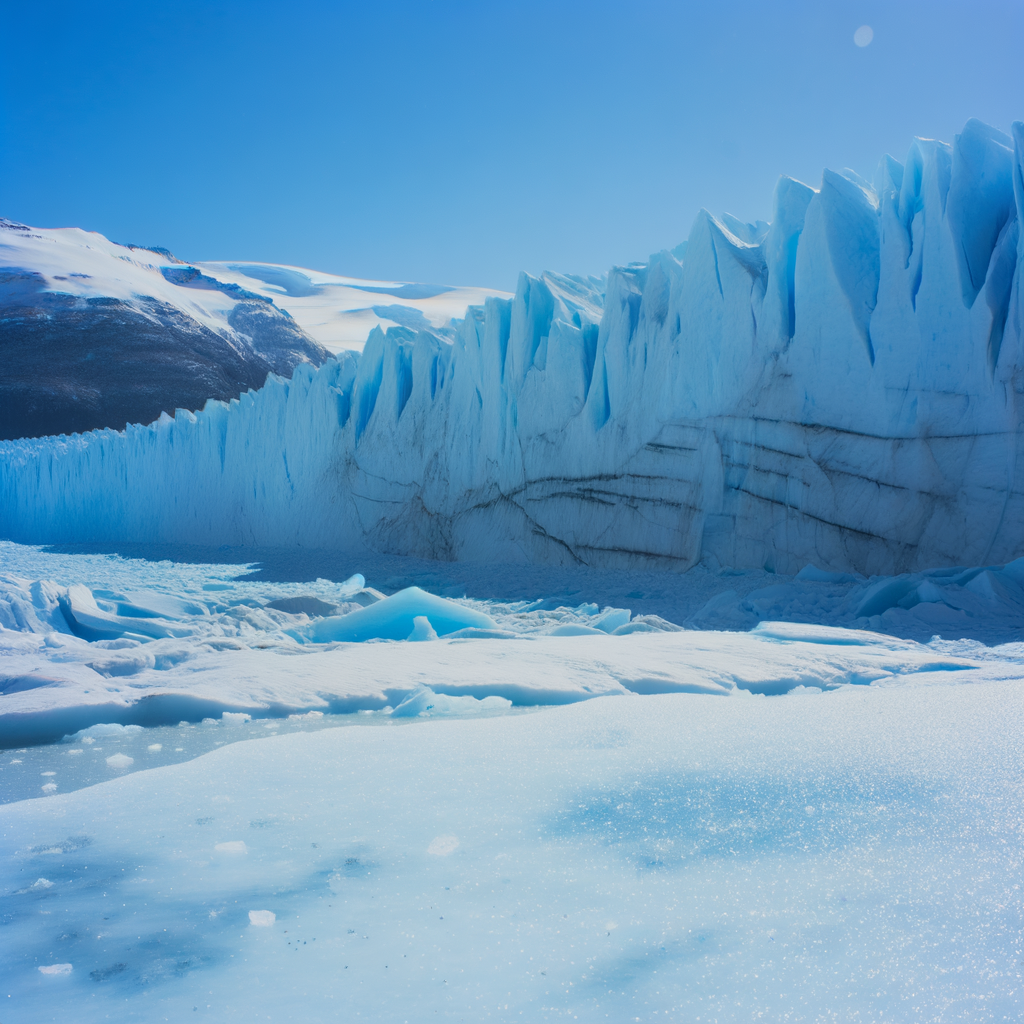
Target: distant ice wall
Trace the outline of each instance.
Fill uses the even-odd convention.
[[[425,331],[374,329],[360,358],[349,355],[242,397],[145,427],[0,445],[0,534],[24,542],[139,541],[373,549],[430,557],[685,568],[696,562],[795,572],[810,561],[824,568],[886,574],[937,566],[998,564],[1024,554],[1022,266],[1024,262],[1024,124],[1015,123],[1012,138],[972,120],[952,144],[917,139],[904,165],[886,156],[871,184],[851,172],[825,172],[819,191],[782,178],[770,227],[699,213],[686,246],[611,272],[606,283],[554,275],[521,276],[515,297],[471,308],[452,341]]]

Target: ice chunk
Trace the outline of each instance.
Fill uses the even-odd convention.
[[[580,623],[564,623],[550,630],[546,635],[554,637],[572,637],[592,635],[600,636],[608,634],[603,630],[599,629]]]
[[[71,974],[73,970],[73,965],[69,963],[54,964],[39,966],[38,970],[41,974],[49,976],[66,976]]]
[[[134,759],[130,756],[120,753],[118,753],[106,758],[106,762],[109,767],[116,769],[123,769],[129,767],[134,763]]]
[[[459,696],[451,696],[437,693],[427,687],[420,687],[402,701],[391,713],[391,718],[461,716],[477,714],[482,712],[493,713],[509,709],[513,704],[507,699],[494,695],[479,699],[469,695]]]
[[[614,635],[626,635],[633,632],[643,632],[647,631],[662,632],[681,632],[684,628],[657,615],[641,615],[633,618],[630,622],[618,627],[613,631]]]
[[[205,604],[175,595],[153,590],[130,590],[125,592],[123,598],[116,602],[118,614],[124,616],[167,618],[172,620],[207,615],[209,611]]]
[[[905,575],[891,578],[884,578],[872,584],[861,598],[856,610],[857,617],[869,618],[883,613],[888,609],[897,605],[916,585],[916,581]]]
[[[756,635],[768,638],[797,642],[846,646],[851,645],[877,645],[888,648],[907,650],[917,646],[912,643],[881,634],[866,631],[812,624],[767,621],[760,623],[750,631]]]
[[[266,910],[254,910],[248,912],[248,916],[250,925],[260,927],[268,927],[273,926],[276,920],[276,916],[274,912]]]
[[[627,609],[610,608],[605,610],[597,620],[593,622],[593,626],[597,629],[607,633],[612,633],[618,628],[629,623],[631,615],[631,611]]]
[[[89,640],[100,640],[108,638],[129,638],[144,641],[159,638],[189,636],[193,631],[190,627],[163,622],[155,618],[142,618],[111,614],[100,609],[91,591],[82,584],[74,584],[68,588],[66,600],[62,602],[61,608],[72,629],[80,636]]]
[[[434,856],[448,856],[454,852],[460,845],[459,839],[453,835],[439,835],[432,840],[427,848],[427,853]]]
[[[343,599],[348,599],[356,593],[365,589],[366,585],[365,577],[361,573],[356,573],[351,576],[342,583],[338,585],[337,592],[339,597]]]
[[[472,627],[468,627],[446,634],[446,639],[452,640],[459,639],[514,639],[521,635],[513,631],[502,629],[483,629]]]
[[[349,641],[358,642],[373,639],[406,640],[415,628],[415,618],[425,616],[439,637],[467,627],[490,629],[497,628],[494,620],[485,614],[453,601],[438,597],[414,586],[376,603],[341,616],[322,619],[310,625],[305,633],[314,642]]]
[[[95,743],[97,738],[126,736],[140,734],[143,730],[142,726],[132,724],[124,725],[117,723],[99,723],[80,730],[71,736],[66,738],[66,742],[79,742],[90,745]]]
[[[339,611],[339,605],[322,600],[314,595],[305,595],[293,597],[276,599],[267,603],[265,607],[285,612],[289,614],[304,614],[311,618],[320,617],[335,614]]]

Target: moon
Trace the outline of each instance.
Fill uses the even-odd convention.
[[[856,45],[862,48],[867,46],[872,42],[874,33],[870,25],[863,25],[855,31],[853,38]]]

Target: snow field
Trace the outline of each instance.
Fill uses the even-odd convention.
[[[405,728],[346,728],[232,744],[184,764],[135,773],[82,791],[0,807],[8,1012],[16,1019],[137,1020],[425,1020],[753,1020],[1000,1020],[1020,1017],[1021,691],[1016,681],[846,690],[724,701],[686,693],[596,700],[528,715],[415,723]]]
[[[935,638],[928,644],[833,623],[918,631],[937,619],[1013,635],[1019,565],[871,579],[807,569],[795,578],[730,573],[675,576],[548,574],[545,599],[517,600],[506,568],[375,563],[393,597],[367,586],[362,576],[300,584],[237,578],[239,567],[46,552],[5,544],[2,589],[0,739],[9,748],[0,767],[0,893],[10,1005],[20,1019],[297,1019],[651,1020],[850,1019],[1011,1019],[1018,1015],[1021,645]],[[653,610],[690,622],[754,620],[770,608],[798,609],[818,622],[762,621],[748,632],[682,629]],[[457,599],[463,574],[504,599]],[[639,601],[643,615],[613,603]]]
[[[154,298],[170,307],[177,308],[213,331],[227,331],[229,314],[241,298],[262,298],[281,310],[331,353],[361,349],[370,330],[377,325],[394,326],[404,320],[443,330],[452,318],[461,318],[469,305],[482,303],[489,297],[508,297],[494,289],[366,280],[329,274],[303,268],[249,262],[184,264],[165,251],[121,245],[96,232],[72,228],[30,228],[4,232],[2,265],[40,277],[39,285],[47,292],[93,300],[116,299],[131,305]]]
[[[305,332],[334,353],[349,350],[360,351],[373,327],[414,326],[444,330],[455,319],[461,319],[470,305],[481,305],[490,297],[508,298],[507,293],[485,288],[456,286],[434,286],[414,283],[373,281],[339,276],[302,268],[279,265],[242,262],[196,264],[207,274],[220,281],[230,283],[263,295],[289,314]]]

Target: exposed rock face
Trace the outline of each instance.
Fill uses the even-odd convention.
[[[297,373],[233,404],[129,432],[4,446],[0,463],[0,532],[25,541],[115,540],[360,547],[439,558],[514,560],[685,568],[697,561],[794,573],[810,561],[824,568],[888,574],[934,566],[1000,564],[1024,553],[1024,486],[1022,276],[1024,261],[1024,125],[1015,124],[1013,139],[972,120],[952,146],[918,139],[904,165],[885,157],[872,185],[849,173],[826,172],[819,192],[786,178],[779,184],[771,226],[700,214],[685,247],[612,272],[605,283],[550,275],[521,278],[513,301],[494,299],[470,310],[453,339],[402,328],[373,332],[363,353]]]
[[[209,398],[229,399],[264,383],[269,372],[290,376],[299,362],[323,363],[330,355],[270,301],[216,281],[185,265],[158,275],[150,260],[170,255],[118,246],[96,235],[97,245],[88,247],[90,256],[120,268],[115,253],[121,249],[133,279],[114,281],[107,295],[103,273],[74,272],[80,247],[63,246],[65,267],[49,267],[50,273],[14,265],[0,267],[0,439],[83,432],[104,427],[123,429],[128,423],[149,422],[178,408],[200,409]],[[36,233],[23,226],[0,221],[0,259],[33,258],[31,242],[60,241],[66,232]],[[152,285],[155,294],[134,290]]]
[[[200,409],[209,398],[229,399],[249,389],[261,387],[270,371],[290,375],[299,362],[328,359],[287,318],[247,313],[231,317],[240,332],[234,339],[216,333],[172,306],[155,301],[130,304],[119,300],[42,295],[34,305],[5,306],[0,324],[0,357],[5,367],[0,383],[0,437],[10,438],[79,433],[103,427],[122,429],[129,423],[149,422],[178,408]],[[246,344],[241,336],[243,326],[265,329]],[[280,321],[283,328],[266,330],[261,318]],[[269,335],[271,346],[256,345]],[[290,348],[279,341],[292,340]]]

